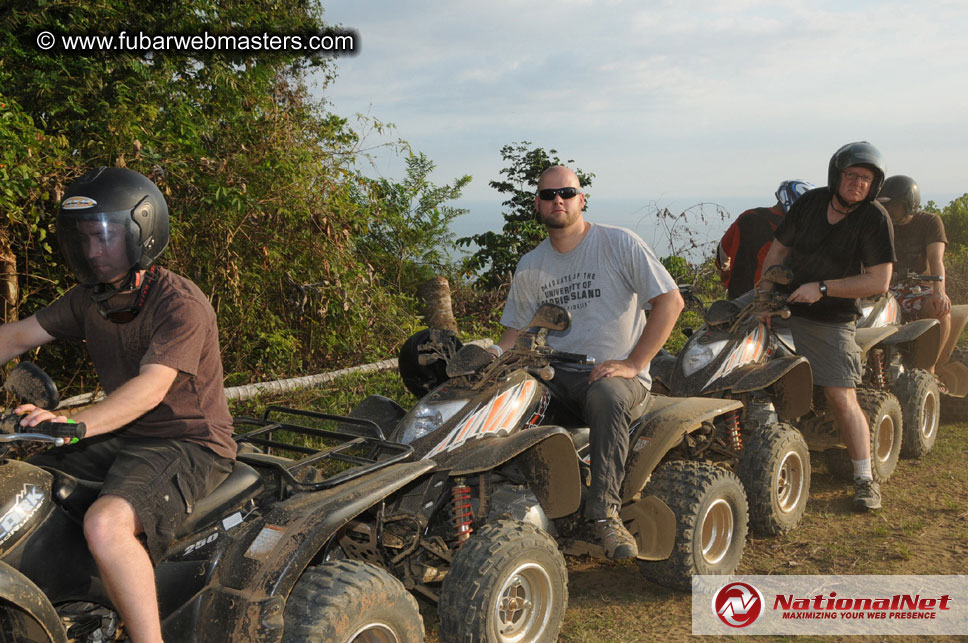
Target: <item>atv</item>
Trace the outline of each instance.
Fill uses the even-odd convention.
[[[781,323],[774,323],[771,328],[759,319],[762,314],[773,314],[781,318],[789,316],[784,293],[753,291],[736,300],[714,302],[705,313],[706,324],[692,335],[677,358],[667,354],[653,361],[653,377],[672,391],[698,391],[702,394],[727,395],[745,400],[745,421],[782,420],[793,423],[802,434],[810,450],[823,452],[829,470],[839,477],[851,479],[852,467],[833,417],[827,408],[823,390],[814,388],[809,364],[796,354],[791,332]],[[891,389],[903,390],[908,377],[924,383],[924,370],[937,355],[939,336],[936,319],[919,324],[902,330],[895,326],[879,328],[858,328],[855,338],[861,350],[864,371],[862,384],[857,389],[858,400],[870,424],[872,472],[875,480],[882,482],[888,479],[895,468],[902,446],[902,413],[900,404]],[[790,283],[789,270],[776,266],[768,269],[763,277],[779,284]]]
[[[898,384],[904,387],[896,392],[905,410],[905,431],[903,456],[917,458],[927,454],[936,440],[940,414],[942,407],[946,417],[955,421],[964,421],[968,416],[968,350],[955,348],[936,370],[938,379],[945,384],[943,388],[926,382],[935,379],[928,372],[916,378],[912,375]],[[910,324],[918,325],[931,320],[918,320],[915,314],[899,305],[899,299],[906,293],[918,295],[924,285],[940,282],[942,277],[935,275],[919,275],[913,272],[896,276],[890,290],[882,295],[864,300],[862,304],[862,318],[858,322],[858,328],[879,328],[892,325],[906,327]],[[968,319],[968,305],[956,305],[951,308],[951,334],[960,335]],[[912,382],[915,378],[927,383]],[[916,395],[920,396],[921,400],[911,399]]]
[[[457,631],[475,621],[489,618],[486,610],[495,608],[484,597],[514,589],[500,608],[514,604],[524,618],[539,621],[557,613],[546,607],[564,580],[565,568],[552,569],[543,561],[559,551],[552,536],[570,553],[604,554],[579,513],[590,478],[587,428],[547,422],[551,397],[546,384],[558,364],[590,364],[584,356],[554,350],[546,344],[547,333],[568,330],[571,315],[558,305],[542,304],[514,347],[497,358],[479,346],[467,345],[456,349],[436,331],[423,331],[417,343],[422,364],[435,368],[445,361],[445,379],[429,390],[407,414],[390,422],[390,438],[413,447],[417,458],[434,460],[439,474],[431,485],[415,489],[412,499],[385,507],[382,548],[369,525],[357,533],[368,534],[369,554],[391,561],[393,570],[417,593],[427,594],[421,586],[452,555],[452,567],[443,580],[440,624]],[[623,487],[620,515],[638,541],[640,572],[657,583],[688,590],[693,574],[732,574],[744,551],[747,528],[747,500],[741,483],[732,472],[714,463],[732,450],[727,419],[742,403],[729,400],[656,398],[636,411],[639,418],[630,427],[631,444]],[[541,546],[541,554],[506,562],[512,546],[506,519],[512,519]],[[508,624],[496,640],[534,640]],[[423,507],[431,514],[419,522],[412,514]],[[425,522],[428,536],[410,533]],[[459,544],[456,552],[445,547],[448,539]]]
[[[674,397],[713,396],[734,399],[743,403],[727,419],[734,435],[732,445],[735,456],[724,461],[742,480],[749,501],[751,529],[760,536],[773,536],[791,531],[798,526],[805,511],[809,494],[811,471],[809,448],[801,432],[790,424],[809,412],[812,387],[812,372],[806,358],[778,350],[778,342],[764,322],[755,318],[752,307],[740,315],[740,307],[725,301],[714,302],[708,310],[687,285],[680,288],[685,300],[703,310],[706,325],[695,332],[688,329],[689,339],[677,357],[662,349],[650,365],[655,390]],[[789,315],[789,311],[779,308],[769,311],[776,315]]]
[[[229,476],[208,496],[198,501],[155,571],[163,633],[168,641],[422,641],[423,627],[417,603],[398,580],[379,567],[362,562],[327,558],[337,536],[348,522],[434,467],[432,461],[412,461],[412,448],[385,440],[375,425],[352,418],[318,417],[356,430],[328,430],[274,421],[268,409],[263,419],[247,421],[255,429],[239,438],[240,456]],[[5,415],[0,436],[0,641],[85,642],[125,640],[124,626],[106,593],[82,533],[82,517],[97,495],[100,485],[13,458],[23,448],[43,444],[58,446],[85,433],[84,424],[41,423],[29,433],[20,433],[19,416]],[[23,362],[12,370],[4,387],[18,398],[45,408],[57,407],[56,387],[37,367]],[[295,443],[321,439],[332,445],[322,449]],[[281,457],[274,450],[296,451],[297,459]]]

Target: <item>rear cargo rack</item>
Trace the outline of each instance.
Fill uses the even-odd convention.
[[[234,438],[239,445],[249,444],[257,448],[255,453],[240,447],[238,459],[249,464],[273,469],[293,488],[307,491],[327,489],[410,458],[413,452],[412,446],[386,440],[380,427],[372,421],[272,405],[267,407],[261,419],[241,417],[233,418],[236,426],[253,426],[258,427]],[[325,429],[278,421],[271,418],[273,413],[300,416],[339,424],[335,430]],[[323,440],[327,446],[315,447],[297,443],[291,439],[299,435]],[[279,439],[276,432],[288,432],[290,440]],[[334,472],[325,469],[338,469],[343,465],[352,465]],[[296,455],[280,456],[275,451]]]

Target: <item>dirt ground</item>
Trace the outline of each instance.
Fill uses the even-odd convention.
[[[883,486],[884,509],[874,514],[855,514],[851,508],[851,486],[832,478],[821,464],[813,464],[811,495],[803,523],[796,531],[775,539],[750,539],[737,574],[968,574],[968,424],[942,425],[934,450],[923,460],[902,460],[892,478]],[[674,641],[706,637],[691,637],[691,596],[656,586],[642,578],[635,563],[614,564],[608,561],[569,557],[569,607],[559,641],[578,642]],[[424,604],[423,611],[429,641],[437,641],[435,608]],[[733,637],[757,641],[788,640],[792,637]],[[882,640],[886,637],[853,637],[849,641]],[[837,640],[833,638],[810,637],[814,640]]]

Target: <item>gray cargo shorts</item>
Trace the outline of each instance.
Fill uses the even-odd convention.
[[[788,321],[794,340],[797,354],[806,357],[810,364],[815,385],[826,387],[856,388],[862,380],[861,351],[855,340],[856,322],[820,322],[793,316]]]

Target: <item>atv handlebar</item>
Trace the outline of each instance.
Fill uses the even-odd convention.
[[[29,427],[36,433],[47,435],[57,438],[64,438],[69,442],[75,439],[82,439],[86,434],[86,424],[82,422],[78,422],[70,421],[64,422],[42,421],[33,427]]]

